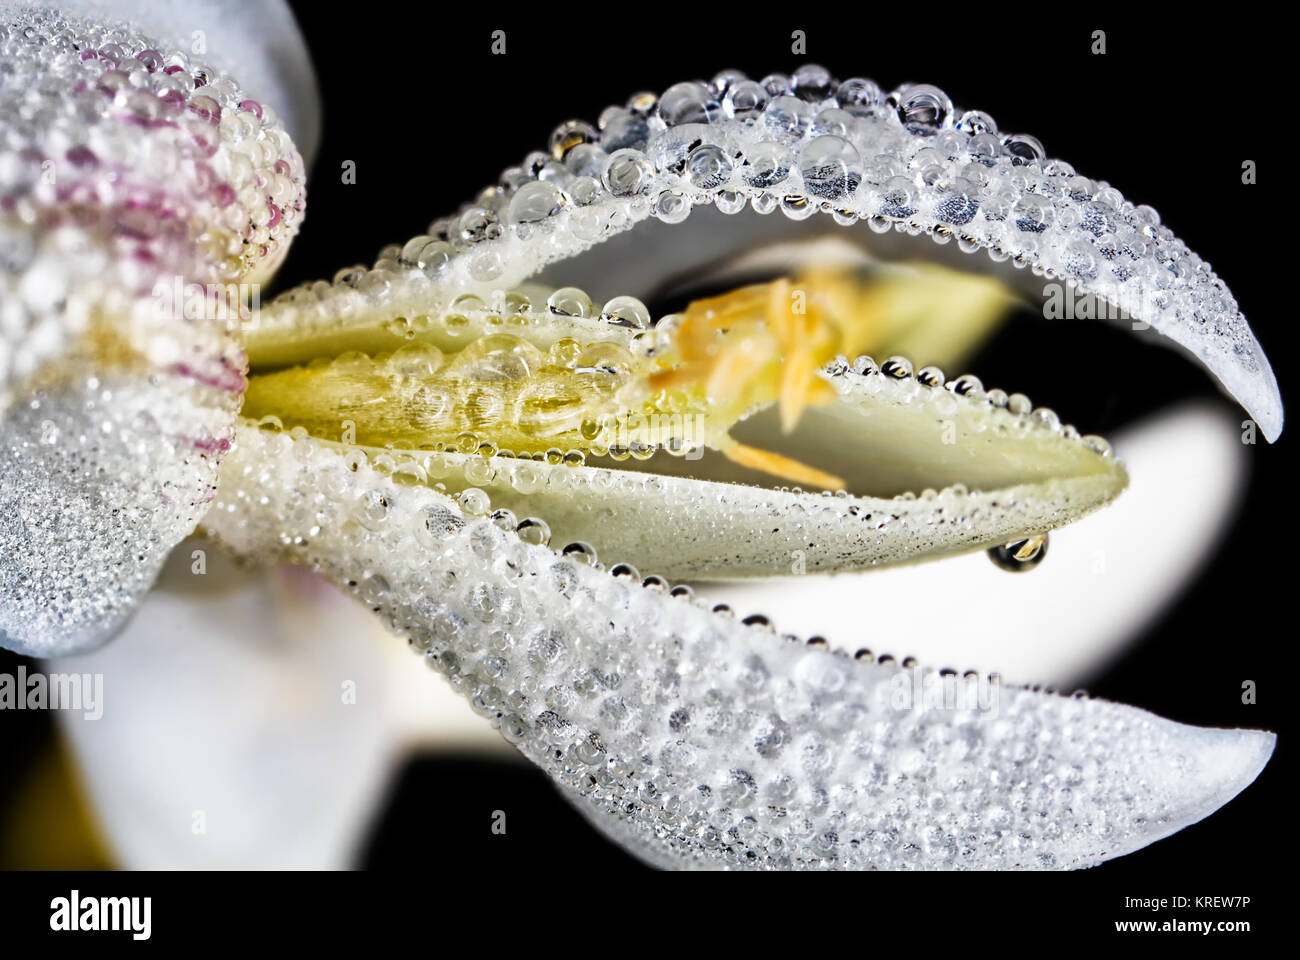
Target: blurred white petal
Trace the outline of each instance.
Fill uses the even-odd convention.
[[[171,555],[157,586],[115,642],[91,655],[49,662],[50,671],[103,673],[104,713],[97,721],[66,711],[58,716],[77,758],[94,807],[119,863],[130,868],[336,868],[349,866],[396,766],[418,732],[423,739],[467,748],[511,750],[440,678],[420,669],[401,642],[385,633],[371,613],[316,576],[294,568],[240,570],[209,543],[189,539]],[[206,551],[206,574],[191,573],[193,550]],[[344,703],[344,683],[355,683],[355,704]],[[206,833],[194,833],[197,816],[205,822]]]
[[[309,167],[320,135],[320,107],[315,73],[301,33],[285,0],[62,0],[57,5],[62,13],[126,19],[139,24],[161,40],[174,41],[183,49],[203,50],[194,56],[238,78],[243,89],[265,106],[276,109]],[[42,0],[29,0],[23,5],[41,8],[54,5]]]

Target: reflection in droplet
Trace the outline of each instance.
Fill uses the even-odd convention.
[[[988,550],[988,555],[995,564],[1002,569],[1013,572],[1023,572],[1034,568],[1040,564],[1046,555],[1048,547],[1048,534],[1041,534],[1018,540]]]

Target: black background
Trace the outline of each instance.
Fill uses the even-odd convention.
[[[588,119],[634,92],[739,67],[755,78],[815,61],[842,78],[867,75],[887,90],[905,81],[934,82],[964,108],[986,109],[1004,132],[1028,131],[1086,176],[1107,180],[1135,202],[1153,205],[1176,234],[1213,263],[1242,305],[1282,382],[1284,402],[1297,364],[1289,338],[1290,249],[1296,181],[1274,138],[1290,124],[1292,86],[1274,75],[1289,63],[1280,30],[1257,15],[1194,25],[1190,7],[1169,23],[1143,23],[1126,14],[1075,12],[1054,20],[1007,5],[966,4],[950,12],[918,6],[809,7],[795,18],[728,7],[626,5],[636,22],[612,22],[613,8],[548,7],[546,15],[492,14],[435,4],[343,6],[294,2],[319,75],[325,128],[309,189],[308,216],[276,286],[329,276],[342,265],[372,262],[379,248],[421,232],[536,148],[563,119]],[[1089,686],[1090,692],[1197,725],[1265,727],[1281,734],[1274,758],[1255,784],[1211,818],[1159,843],[1073,878],[926,879],[945,899],[986,915],[985,933],[999,928],[989,912],[1005,908],[1017,922],[1065,932],[1104,928],[1111,919],[1146,916],[1119,910],[1123,896],[1217,893],[1249,894],[1259,910],[1278,907],[1267,866],[1290,857],[1285,801],[1292,751],[1287,709],[1294,635],[1289,588],[1293,435],[1254,447],[1249,499],[1211,566],[1149,635]],[[465,758],[427,757],[413,760],[370,842],[364,865],[414,876],[435,866],[526,899],[596,882],[582,896],[639,898],[640,885],[659,882],[597,836],[531,768]],[[1184,358],[1097,324],[1047,324],[1024,317],[1011,324],[971,367],[987,381],[1013,383],[1089,432],[1109,434],[1131,419],[1190,395],[1219,396],[1209,378]],[[49,736],[43,717],[5,717],[4,740],[17,747],[12,772]],[[838,886],[884,904],[928,895],[913,882],[862,877]],[[508,838],[463,828],[505,805],[512,811]],[[794,28],[807,32],[807,56],[789,52]],[[1258,683],[1257,705],[1239,702],[1244,679]],[[1259,184],[1241,184],[1241,164],[1257,161]],[[507,55],[491,55],[491,33],[506,30]],[[1107,54],[1090,54],[1094,29],[1106,30]],[[341,164],[356,162],[356,184],[341,183]],[[13,671],[18,660],[5,655],[0,669]]]

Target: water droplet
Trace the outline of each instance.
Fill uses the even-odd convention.
[[[429,343],[412,343],[401,347],[392,353],[388,362],[388,367],[391,372],[402,376],[417,377],[427,377],[436,372],[442,365],[443,355],[441,350]]]
[[[820,65],[812,64],[805,64],[796,70],[792,78],[792,85],[796,95],[799,99],[812,102],[825,99],[829,94],[833,79],[829,71]]]
[[[597,554],[595,549],[591,544],[584,541],[575,541],[566,545],[561,552],[562,556],[573,561],[594,566],[597,562]]]
[[[910,133],[925,136],[933,135],[950,123],[953,110],[952,101],[941,89],[928,84],[916,84],[897,90],[893,96],[897,103],[897,114],[900,121]]]
[[[664,190],[656,197],[652,207],[653,214],[660,220],[666,223],[673,224],[680,223],[689,215],[691,208],[690,202],[680,190]]]
[[[705,84],[698,82],[683,82],[675,85],[666,90],[660,99],[658,110],[660,118],[669,126],[690,123],[708,123],[720,117],[722,107],[713,97],[712,93]]]
[[[1082,443],[1094,452],[1103,457],[1108,457],[1112,456],[1112,449],[1110,444],[1107,440],[1100,436],[1094,435],[1086,435],[1081,438]]]
[[[382,491],[372,490],[364,493],[359,497],[355,507],[354,515],[358,522],[368,529],[375,531],[379,530],[387,519],[390,506],[388,499]]]
[[[566,287],[554,291],[547,300],[548,306],[551,313],[564,316],[588,318],[594,316],[594,306],[589,296],[579,288],[573,287]]]
[[[1022,572],[1032,569],[1041,563],[1047,554],[1048,544],[1048,533],[1014,541],[1007,544],[991,548],[987,552],[993,563],[1002,569],[1014,572]]]
[[[748,151],[742,171],[743,178],[751,187],[768,188],[781,183],[787,179],[793,162],[792,151],[779,143],[768,141],[757,144]]]
[[[549,544],[551,533],[549,526],[539,518],[531,517],[519,522],[516,531],[522,540],[526,543],[538,546],[545,546]]]
[[[777,96],[766,105],[763,120],[764,128],[773,139],[785,143],[792,143],[803,138],[812,122],[811,108],[805,103],[791,96]]]
[[[1006,152],[1012,159],[1013,164],[1022,165],[1033,163],[1042,164],[1046,159],[1045,149],[1039,140],[1027,134],[1014,134],[1003,138],[1003,145]]]
[[[854,116],[874,116],[885,99],[879,86],[869,79],[861,78],[851,78],[840,84],[836,96],[841,108]]]
[[[981,111],[973,110],[965,112],[955,125],[957,129],[972,135],[996,134],[998,129],[995,120],[989,115]]]
[[[487,493],[480,489],[471,487],[463,491],[457,499],[461,507],[468,513],[475,516],[482,516],[487,514],[490,508],[490,499]]]
[[[852,367],[853,372],[861,376],[867,376],[878,372],[878,368],[873,358],[867,355],[861,355],[854,359],[852,363]]]
[[[558,212],[564,203],[564,198],[559,188],[552,183],[541,181],[535,181],[525,185],[519,189],[511,200],[509,208],[509,219],[516,224],[527,224],[541,222]]]
[[[923,385],[929,387],[939,387],[943,386],[945,379],[942,369],[935,365],[931,365],[922,368],[916,375],[917,381]]]
[[[612,299],[605,304],[600,317],[604,322],[620,326],[636,329],[647,329],[650,325],[650,312],[638,298],[627,296],[620,296]]]
[[[568,152],[581,145],[597,140],[597,131],[590,124],[580,120],[571,120],[562,124],[553,131],[549,140],[549,144],[552,156],[556,160],[563,160]]]
[[[493,334],[477,340],[455,355],[443,372],[449,378],[488,382],[523,380],[545,364],[547,356],[529,342],[508,334]],[[478,448],[477,443],[474,448],[463,452],[475,452]]]
[[[809,193],[822,199],[837,200],[847,197],[857,189],[862,179],[859,152],[846,140],[839,136],[828,135],[817,137],[804,147],[800,155],[800,170]]]
[[[733,116],[742,119],[754,116],[763,110],[769,99],[768,93],[758,82],[746,80],[729,86],[724,98],[724,109]]]
[[[611,155],[602,174],[602,180],[606,188],[612,196],[622,198],[635,196],[645,193],[653,180],[653,167],[647,156],[638,150],[628,149],[619,149]]]
[[[913,375],[913,367],[911,361],[901,356],[893,356],[886,360],[880,367],[881,373],[896,380],[905,380]]]
[[[705,143],[693,149],[686,160],[685,169],[686,176],[694,187],[701,190],[713,190],[723,185],[730,179],[733,167],[731,160],[723,149],[715,144]]]

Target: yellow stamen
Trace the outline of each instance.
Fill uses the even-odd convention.
[[[746,337],[730,343],[720,353],[707,382],[706,389],[710,397],[733,397],[753,378],[753,371],[763,369],[776,358],[776,344],[766,337]]]
[[[834,490],[845,489],[846,485],[842,478],[807,465],[795,459],[733,441],[721,450],[726,457],[739,465],[787,480],[802,486]]]

